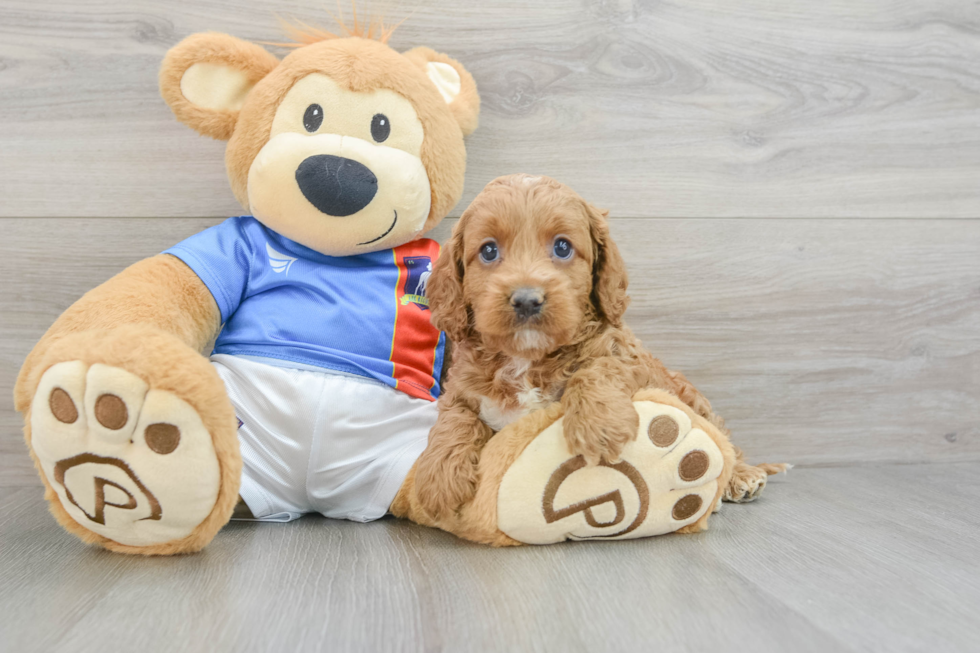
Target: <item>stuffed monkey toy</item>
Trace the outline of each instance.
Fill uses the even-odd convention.
[[[62,526],[83,540],[118,552],[153,555],[199,551],[229,521],[238,504],[254,520],[288,521],[314,511],[333,518],[368,521],[390,513],[490,544],[545,543],[571,538],[621,538],[703,528],[731,473],[735,455],[723,434],[674,397],[652,389],[636,396],[641,432],[624,454],[629,470],[568,466],[558,405],[533,413],[499,433],[484,450],[477,496],[454,516],[436,522],[421,509],[415,495],[413,469],[435,421],[446,338],[430,324],[425,284],[440,246],[424,236],[445,217],[462,195],[465,165],[464,137],[478,126],[479,99],[473,78],[457,61],[422,46],[399,54],[384,43],[391,32],[357,29],[341,38],[317,31],[301,35],[302,43],[281,60],[257,45],[218,32],[192,35],[167,52],[160,75],[161,94],[178,119],[203,135],[227,141],[226,166],[233,193],[250,215],[232,218],[127,269],[80,298],[48,330],[23,364],[15,389],[16,407],[24,414],[26,442],[46,490],[50,509]],[[706,451],[710,464],[695,482],[677,477],[677,458],[694,449]],[[678,428],[669,445],[652,439],[644,429],[665,414]],[[201,354],[214,341],[210,358]]]

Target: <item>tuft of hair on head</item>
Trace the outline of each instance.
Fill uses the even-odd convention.
[[[288,48],[298,48],[325,41],[339,38],[356,37],[375,40],[383,44],[387,43],[393,33],[401,24],[404,20],[392,26],[385,26],[383,16],[369,16],[366,22],[362,22],[358,17],[356,4],[352,1],[352,19],[351,24],[347,24],[338,0],[338,15],[330,14],[339,28],[339,32],[334,32],[305,22],[294,18],[290,20],[277,16],[283,30],[291,41],[283,43],[275,42],[266,42],[264,44]]]

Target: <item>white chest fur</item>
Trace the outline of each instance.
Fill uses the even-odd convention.
[[[500,402],[485,396],[480,396],[480,419],[495,431],[499,431],[511,423],[518,420],[533,411],[547,406],[551,400],[545,396],[541,388],[535,387],[530,384],[526,374],[530,363],[516,358],[513,363],[500,370],[497,375],[506,375],[520,390],[516,393],[517,407],[506,406]]]

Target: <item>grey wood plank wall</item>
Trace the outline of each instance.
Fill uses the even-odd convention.
[[[615,222],[612,231],[629,264],[633,302],[627,314],[629,324],[668,365],[685,371],[727,419],[737,441],[752,457],[806,464],[980,460],[980,278],[980,220],[760,220],[622,219]],[[2,310],[6,326],[0,348],[3,371],[0,381],[0,485],[34,481],[10,402],[12,380],[22,358],[56,316],[81,294],[129,264],[215,223],[216,219],[65,219],[8,219],[0,278],[18,280],[6,286]],[[445,221],[434,235],[444,240],[453,221]]]
[[[399,50],[423,43],[456,56],[475,74],[483,100],[482,126],[469,140],[468,183],[456,215],[485,183],[499,174],[526,171],[553,175],[613,212],[613,232],[625,250],[633,280],[629,323],[670,366],[684,370],[709,395],[752,457],[816,465],[980,459],[980,142],[980,8],[957,0],[786,0],[635,2],[627,0],[457,3],[444,0],[401,6],[359,3],[397,20],[410,15],[392,40]],[[0,487],[37,483],[22,443],[9,395],[19,363],[42,332],[75,298],[124,267],[238,211],[223,175],[223,144],[196,136],[174,120],[158,95],[155,75],[165,50],[192,32],[214,29],[257,41],[282,40],[274,13],[330,24],[321,1],[258,2],[114,0],[103,2],[0,0],[0,259]]]
[[[484,102],[482,128],[472,136],[466,202],[494,176],[520,171],[556,176],[618,216],[703,217],[977,217],[980,204],[980,13],[975,2],[956,0],[745,0],[735,3],[704,1],[563,0],[463,2],[442,0],[407,3],[361,2],[362,9],[407,19],[391,41],[399,50],[424,43],[460,58],[476,76]],[[330,25],[323,0],[225,2],[218,0],[115,0],[108,2],[3,0],[0,13],[0,216],[45,216],[224,216],[237,210],[224,181],[222,145],[194,135],[173,120],[157,93],[157,70],[165,50],[193,31],[218,30],[256,41],[282,41],[274,12]]]

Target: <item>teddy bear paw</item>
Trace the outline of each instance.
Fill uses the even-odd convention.
[[[173,541],[190,535],[210,514],[219,495],[220,467],[211,437],[196,409],[172,393],[150,387],[145,381],[125,370],[101,364],[87,365],[80,361],[67,361],[51,366],[42,377],[31,407],[31,447],[50,486],[67,514],[84,529],[120,544],[133,547],[145,547]]]
[[[503,476],[498,495],[498,528],[517,541],[532,544],[545,544],[566,540],[637,538],[673,532],[693,525],[715,507],[719,492],[718,479],[723,473],[725,461],[720,449],[706,432],[694,424],[688,414],[676,407],[651,401],[637,401],[632,403],[639,416],[639,430],[635,439],[625,446],[620,462],[588,465],[583,457],[570,454],[564,440],[560,419],[538,435],[525,449]]]

